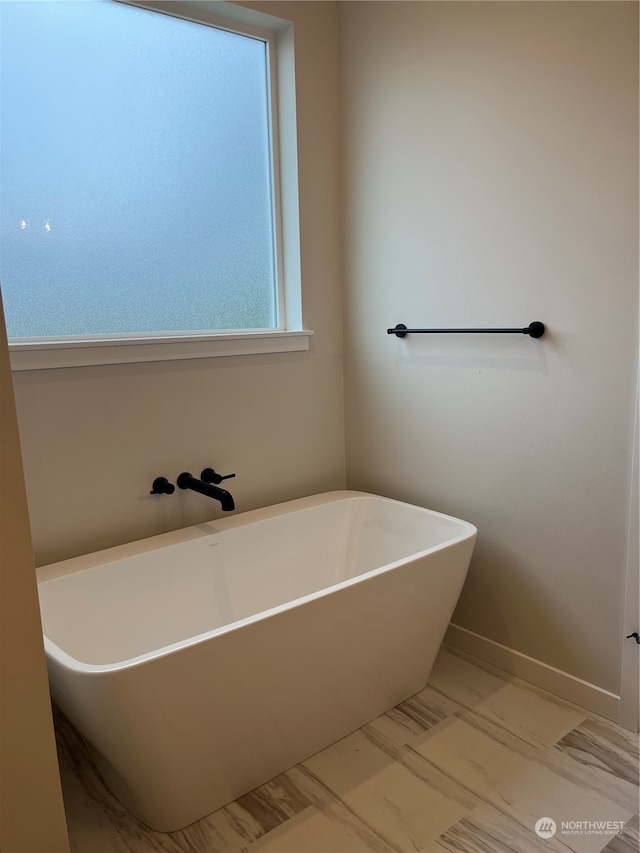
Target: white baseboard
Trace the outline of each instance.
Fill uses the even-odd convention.
[[[606,718],[618,722],[620,697],[524,654],[451,623],[445,636],[445,642],[451,646],[484,662],[522,679],[559,697]]]

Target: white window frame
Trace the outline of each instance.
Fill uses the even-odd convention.
[[[268,62],[270,146],[277,297],[278,328],[261,330],[200,331],[194,334],[150,333],[48,338],[9,339],[12,370],[17,371],[111,364],[204,358],[299,351],[308,350],[312,331],[304,329],[302,323],[295,108],[295,82],[293,44],[293,25],[289,22],[219,0],[149,0],[111,0],[262,40],[267,44]]]

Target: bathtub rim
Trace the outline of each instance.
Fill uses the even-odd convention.
[[[447,519],[461,526],[460,534],[435,545],[363,573],[227,624],[124,660],[103,664],[91,664],[74,658],[43,633],[44,645],[47,655],[65,669],[86,675],[95,675],[135,668],[156,659],[175,653],[180,650],[240,629],[248,625],[277,615],[313,600],[333,594],[430,554],[452,548],[469,539],[475,540],[478,531],[475,525],[457,517],[424,507],[373,493],[351,490],[333,490],[239,513],[234,516],[209,521],[78,556],[36,568],[37,586],[57,579],[97,568],[107,564],[171,546],[194,541],[204,537],[335,502],[360,498],[373,498],[389,503],[418,510],[430,516]]]

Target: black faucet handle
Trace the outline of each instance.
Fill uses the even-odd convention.
[[[218,485],[224,480],[233,478],[237,475],[234,473],[226,475],[221,475],[211,468],[205,468],[201,473],[201,480],[206,483]]]
[[[158,477],[153,481],[152,488],[150,492],[151,495],[162,494],[172,495],[175,491],[175,486],[168,481],[165,477]]]

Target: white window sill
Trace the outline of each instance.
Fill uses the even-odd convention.
[[[191,359],[299,351],[309,350],[309,338],[314,331],[304,330],[300,331],[275,331],[220,333],[206,336],[196,335],[157,337],[124,336],[120,338],[105,337],[86,340],[65,339],[54,341],[39,339],[9,342],[12,371],[19,371],[157,361]]]

